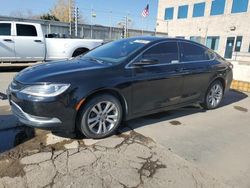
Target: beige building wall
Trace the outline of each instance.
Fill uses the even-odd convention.
[[[166,32],[169,36],[173,37],[180,36],[185,36],[186,39],[190,39],[190,36],[200,36],[204,38],[208,36],[220,36],[219,43],[217,52],[223,56],[224,56],[227,38],[228,37],[232,37],[243,36],[242,44],[241,48],[241,52],[248,53],[249,46],[250,42],[250,0],[248,6],[248,12],[242,13],[231,13],[232,4],[233,0],[226,0],[225,10],[223,15],[210,16],[210,12],[212,0],[159,0],[158,9],[157,24],[156,28],[157,32]],[[195,3],[200,3],[202,2],[206,2],[205,11],[204,17],[198,17],[194,18],[192,17],[193,11],[193,7]],[[189,5],[188,12],[188,17],[184,19],[177,19],[178,9],[180,5]],[[174,7],[174,16],[173,20],[164,20],[165,12],[165,8],[169,7]],[[231,30],[232,26],[236,28],[235,30]]]

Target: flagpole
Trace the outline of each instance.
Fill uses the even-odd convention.
[[[142,15],[141,17],[142,27],[142,34],[143,36],[143,31],[144,27],[143,29],[144,22],[144,19]]]

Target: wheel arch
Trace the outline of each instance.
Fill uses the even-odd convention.
[[[81,105],[78,111],[77,110],[76,119],[76,124],[78,120],[79,122],[79,116],[81,112],[81,111],[84,107],[84,105],[90,101],[90,100],[99,95],[108,94],[113,96],[117,98],[119,101],[122,107],[122,119],[124,120],[126,116],[128,113],[128,106],[127,101],[123,95],[118,91],[115,89],[107,88],[109,89],[100,89],[95,91],[91,93],[86,97],[85,96],[84,101]]]
[[[75,49],[72,54],[72,57],[75,57],[81,54],[89,51],[89,49],[85,47],[79,47]]]
[[[217,77],[216,77],[213,79],[212,80],[209,84],[209,87],[213,82],[217,81],[220,81],[223,87],[223,93],[225,91],[226,83],[225,79],[223,77],[219,76]]]

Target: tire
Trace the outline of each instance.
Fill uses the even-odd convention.
[[[209,86],[205,96],[204,102],[200,105],[204,108],[208,110],[214,109],[217,108],[220,104],[222,100],[224,92],[224,89],[222,84],[221,81],[217,80],[216,80]]]
[[[98,139],[106,137],[112,135],[119,126],[121,122],[122,118],[122,108],[120,103],[118,99],[111,95],[105,94],[104,95],[100,95],[93,98],[88,102],[86,103],[81,111],[78,119],[77,126],[78,130],[85,136],[88,138]]]

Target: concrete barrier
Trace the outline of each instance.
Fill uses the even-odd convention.
[[[250,62],[244,61],[233,61],[231,62],[234,66],[233,71],[233,81],[231,87],[233,89],[239,90],[241,91],[250,92]]]

